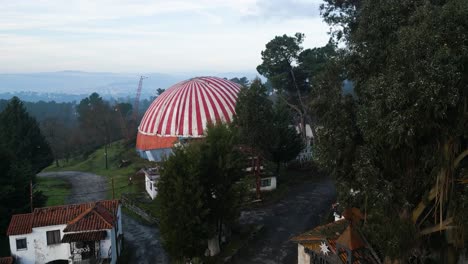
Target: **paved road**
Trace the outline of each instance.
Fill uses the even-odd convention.
[[[132,263],[145,264],[158,264],[169,263],[168,259],[164,251],[160,242],[160,237],[158,228],[148,225],[142,223],[123,213],[122,218],[125,241],[125,246],[130,248]],[[106,199],[108,185],[105,178],[101,176],[89,173],[70,171],[62,172],[41,173],[37,175],[40,177],[57,177],[68,181],[72,187],[70,196],[65,200],[69,204],[80,203]]]
[[[290,192],[280,202],[261,209],[257,209],[242,212],[240,222],[243,223],[249,223],[264,224],[264,231],[253,242],[249,244],[246,251],[241,253],[241,257],[235,260],[234,263],[260,263],[265,264],[288,263],[297,263],[297,245],[289,241],[292,237],[312,228],[318,225],[320,220],[321,215],[327,213],[336,198],[336,191],[333,182],[327,178],[321,181],[305,183],[292,188]]]

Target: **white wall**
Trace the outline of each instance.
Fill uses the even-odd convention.
[[[100,241],[100,250],[99,255],[100,253],[101,258],[109,258],[109,250],[111,247],[111,230],[106,230],[106,240],[104,240]]]
[[[118,208],[117,214],[118,222],[117,220],[118,226],[118,230],[116,235],[115,228],[114,228],[108,231],[108,236],[109,234],[111,235],[107,237],[111,239],[107,242],[110,243],[111,252],[111,256],[112,258],[110,263],[113,264],[117,263],[117,246],[118,248],[118,252],[120,256],[122,249],[121,244],[117,245],[118,241],[118,236],[119,234],[123,234],[122,217],[121,212],[121,205],[119,205]],[[108,255],[108,251],[109,249],[107,248],[106,254],[106,258]]]
[[[271,191],[276,189],[277,188],[277,184],[276,177],[266,177],[261,179],[262,180],[270,179],[270,184],[269,186],[265,186],[260,188],[261,191]]]
[[[147,192],[151,198],[151,199],[155,199],[155,198],[157,195],[157,187],[153,185],[155,185],[155,181],[150,180],[150,179],[145,173],[145,188]]]
[[[54,260],[69,259],[70,255],[70,247],[69,243],[62,243],[51,245],[47,245],[47,236],[45,232],[55,230],[60,230],[61,238],[63,237],[63,230],[67,225],[56,225],[54,226],[50,226],[33,228],[32,233],[24,235],[10,236],[10,245],[11,253],[18,258],[18,263],[32,264],[35,263],[46,263]],[[26,237],[27,241],[27,250],[16,251],[16,238],[23,238]]]
[[[304,247],[300,244],[298,244],[298,264],[310,264],[310,255],[306,253]]]
[[[261,178],[261,181],[264,180],[270,179],[270,185],[268,186],[263,186],[263,188],[260,184],[261,187],[260,188],[261,191],[271,191],[276,189],[277,187],[277,180],[275,176],[271,177],[265,177]],[[256,190],[256,183],[254,182],[253,188],[250,190],[253,192],[257,191]],[[261,185],[261,182],[260,183]]]
[[[28,234],[11,236],[9,238],[11,254],[17,258],[17,263],[22,264],[46,263],[50,261],[63,259],[64,260],[70,259],[71,255],[69,243],[63,243],[52,245],[47,245],[47,238],[46,231],[60,230],[62,239],[64,235],[63,230],[67,225],[56,225],[54,226],[38,227],[32,229],[32,233]],[[114,243],[116,238],[114,229],[110,230],[107,230],[106,239],[100,242],[100,251],[99,253],[102,258],[109,258],[109,247],[112,251],[112,263],[116,263],[117,257],[115,249],[117,247]],[[17,239],[26,238],[27,249],[23,250],[16,250],[16,238]],[[123,234],[122,225],[121,206],[119,205],[117,213],[118,221],[118,234]],[[121,252],[121,247],[118,251]]]

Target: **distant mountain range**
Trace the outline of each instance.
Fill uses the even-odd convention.
[[[0,74],[0,99],[7,99],[17,95],[20,99],[30,101],[37,101],[41,100],[48,101],[54,100],[57,102],[78,101],[92,93],[97,92],[102,96],[106,98],[118,98],[135,97],[136,91],[140,75],[127,73],[90,72],[74,71],[62,71],[58,72],[30,73],[22,73]],[[142,92],[142,99],[156,94],[156,90],[159,88],[165,89],[177,83],[186,79],[198,76],[213,76],[229,78],[240,77],[246,77],[251,80],[257,75],[255,71],[250,72],[208,73],[207,72],[187,73],[174,74],[152,73],[146,73],[140,74],[149,77],[144,82]]]

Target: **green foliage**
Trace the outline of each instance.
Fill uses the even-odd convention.
[[[199,168],[201,180],[207,191],[207,203],[210,209],[210,214],[209,218],[214,225],[217,226],[217,233],[222,232],[222,225],[230,224],[237,219],[240,211],[240,205],[242,201],[242,193],[236,184],[244,175],[243,170],[246,163],[240,153],[236,151],[237,143],[235,140],[234,134],[227,125],[219,124],[215,126],[209,124],[206,130],[207,137],[200,146],[199,161]]]
[[[15,159],[19,162],[23,162],[27,161],[31,166],[31,170],[35,173],[40,171],[51,163],[53,158],[51,150],[43,135],[42,135],[36,120],[27,113],[21,101],[15,96],[0,114],[0,145],[9,150]]]
[[[349,0],[343,1],[327,0],[322,9],[323,18],[334,27],[333,37],[347,45],[330,62],[319,76],[312,92],[313,97],[311,106],[320,126],[315,154],[319,163],[337,178],[340,200],[344,204],[365,208],[369,215],[369,240],[382,255],[401,260],[416,246],[424,247],[424,243],[412,243],[418,238],[415,224],[409,221],[410,213],[424,198],[435,183],[435,175],[441,175],[447,179],[460,179],[467,162],[461,162],[459,168],[454,169],[454,159],[468,148],[467,96],[468,74],[466,67],[468,60],[468,20],[468,2],[463,0],[441,1],[359,1]],[[462,198],[463,191],[454,184],[453,193],[444,201],[450,209],[442,211],[444,219],[453,215],[456,219],[464,219],[460,209],[466,205]],[[345,79],[352,80],[355,86],[355,96],[343,95],[341,82]],[[422,228],[434,225],[433,217],[429,217],[417,226]]]
[[[18,98],[14,97],[0,114],[0,213],[2,216],[0,219],[0,240],[5,240],[3,238],[12,214],[28,212],[30,207],[29,195],[30,183],[35,181],[35,174],[41,170],[52,161],[52,153],[46,141],[40,132],[37,122],[27,114],[22,102]],[[39,198],[41,193],[36,193]]]
[[[268,128],[270,127],[273,114],[272,107],[272,102],[268,99],[266,87],[262,84],[261,80],[257,78],[252,83],[249,88],[242,88],[238,95],[236,107],[236,114],[234,117],[233,124],[236,128],[239,136],[239,142],[259,150],[265,150],[270,143],[268,137],[269,132]]]
[[[279,101],[274,104],[271,123],[265,130],[265,134],[270,133],[269,140],[267,147],[268,158],[277,165],[276,172],[278,175],[279,173],[281,163],[290,161],[297,157],[300,152],[303,148],[303,142],[296,130],[291,124],[293,119],[290,110],[283,101]]]
[[[385,208],[381,208],[383,209],[374,211],[367,220],[367,224],[363,226],[363,231],[366,237],[371,241],[379,241],[378,249],[380,250],[380,255],[389,257],[392,259],[404,258],[408,257],[401,253],[404,252],[408,252],[408,249],[413,248],[417,242],[417,230],[413,223],[407,219],[402,219],[397,215],[390,217],[384,212]],[[386,228],[382,229],[383,224]]]
[[[174,149],[174,153],[165,161],[162,167],[160,180],[158,183],[158,195],[156,200],[159,209],[158,214],[159,224],[164,246],[171,257],[180,260],[187,258],[191,259],[197,256],[203,255],[210,232],[210,226],[208,226],[210,209],[205,202],[206,191],[201,181],[199,167],[199,145],[194,144],[183,148],[178,148]]]
[[[83,140],[84,146],[83,152],[94,150],[95,148],[104,144],[107,144],[122,137],[119,119],[120,112],[117,110],[122,110],[121,114],[123,115],[130,110],[128,104],[119,104],[118,106],[125,108],[123,109],[117,109],[112,107],[100,97],[98,93],[93,93],[88,97],[80,101],[76,108],[78,115],[78,121],[81,129],[84,136]]]
[[[158,191],[157,201],[161,232],[165,246],[169,254],[176,259],[181,260],[186,258],[191,259],[198,256],[203,256],[204,251],[207,247],[207,240],[220,235],[236,221],[240,212],[240,207],[245,194],[244,184],[237,184],[242,178],[245,163],[242,156],[236,150],[236,143],[234,133],[224,124],[208,125],[206,138],[200,142],[194,142],[179,148],[174,148],[174,153],[162,164],[161,179],[158,184]]]
[[[284,101],[279,101],[274,104],[268,99],[267,90],[258,78],[252,82],[251,87],[242,89],[239,94],[236,106],[236,113],[233,124],[236,128],[238,134],[239,142],[255,149],[260,152],[268,159],[274,162],[277,166],[277,172],[278,174],[281,162],[287,162],[295,158],[302,149],[303,143],[300,137],[292,126],[293,122],[292,114]]]
[[[297,33],[292,37],[285,35],[281,36],[277,36],[272,40],[266,44],[266,49],[261,52],[262,58],[262,64],[256,67],[258,72],[269,79],[272,83],[274,88],[282,91],[286,91],[295,94],[296,90],[292,73],[298,74],[298,72],[294,70],[293,64],[297,64],[300,54],[303,49],[301,45],[304,39],[304,34],[300,33]],[[304,85],[305,79],[296,77],[299,89],[304,90],[308,90],[308,87]]]
[[[236,83],[237,83],[243,87],[248,87],[250,82],[247,77],[242,77],[240,78],[236,77],[229,80]]]

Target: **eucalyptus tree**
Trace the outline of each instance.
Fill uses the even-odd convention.
[[[439,1],[386,1],[326,0],[321,8],[324,19],[332,26],[335,40],[342,42],[345,47],[321,75],[312,107],[317,114],[320,127],[317,160],[336,177],[340,188],[340,200],[346,205],[360,206],[368,215],[368,223],[364,229],[370,240],[385,260],[407,261],[412,258],[423,258],[422,252],[432,251],[429,241],[437,237],[431,235],[439,231],[445,231],[448,244],[443,250],[450,252],[448,259],[440,261],[453,262],[452,253],[461,248],[468,237],[466,225],[468,221],[468,189],[466,185],[468,146],[468,72],[465,68],[468,64],[468,2],[463,0]],[[342,82],[345,78],[354,82],[354,96],[342,94]]]

